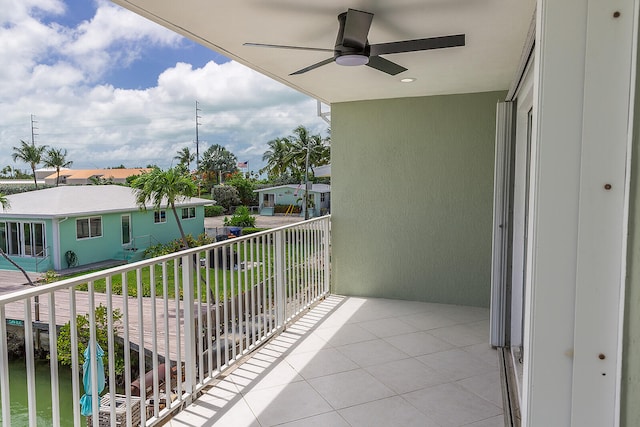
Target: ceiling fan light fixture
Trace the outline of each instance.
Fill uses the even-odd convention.
[[[344,54],[346,55],[336,56],[335,61],[338,65],[347,66],[357,66],[366,65],[369,61],[369,57],[365,55],[355,54]]]

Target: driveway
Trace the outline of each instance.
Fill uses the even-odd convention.
[[[303,221],[305,217],[295,216],[283,216],[279,215],[275,216],[266,216],[256,215],[256,228],[274,228]],[[217,228],[225,226],[223,223],[225,216],[220,216],[216,217],[206,217],[204,221],[205,229]]]

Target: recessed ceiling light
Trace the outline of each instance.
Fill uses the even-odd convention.
[[[409,78],[402,78],[400,81],[400,82],[405,83],[410,83],[415,81],[417,79],[416,78],[411,78],[413,77]]]

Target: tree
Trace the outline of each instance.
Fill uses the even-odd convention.
[[[310,135],[308,130],[303,126],[299,126],[294,130],[294,134],[288,138],[289,144],[288,151],[285,157],[285,160],[294,175],[302,179],[308,171],[308,168],[329,164],[330,159],[330,149],[327,143],[327,140],[323,140],[320,135]]]
[[[312,171],[315,166],[327,165],[330,161],[330,138],[323,139],[319,134],[311,135],[308,129],[303,126],[298,126],[290,137],[277,138],[268,142],[267,144],[269,148],[263,155],[263,161],[267,162],[265,167],[259,172],[267,172],[271,181],[276,181],[289,174],[293,177],[293,182],[299,182],[303,180],[307,173],[309,167]],[[307,153],[310,155],[307,163]]]
[[[192,153],[188,147],[184,147],[176,153],[179,153],[173,158],[177,160],[178,160],[180,165],[184,165],[189,171],[190,169],[190,163],[194,161],[196,157],[195,153]]]
[[[44,165],[48,167],[55,168],[57,174],[56,179],[56,186],[60,185],[59,184],[60,169],[63,168],[69,167],[74,163],[66,158],[67,154],[67,150],[65,149],[51,148],[46,151],[46,156],[43,161]]]
[[[218,176],[218,183],[221,183],[222,173],[231,173],[237,171],[237,160],[236,156],[223,147],[217,144],[214,144],[207,149],[203,154],[200,163],[200,170],[204,173],[212,172]]]
[[[235,187],[228,185],[217,185],[212,188],[212,198],[216,201],[216,205],[222,207],[227,211],[233,206],[238,206],[241,202],[238,191]]]
[[[242,172],[237,172],[233,174],[226,180],[225,185],[229,185],[235,187],[241,200],[241,203],[248,206],[255,205],[257,200],[257,193],[254,192],[255,188],[255,180],[247,177]]]
[[[286,159],[290,143],[287,138],[277,138],[268,142],[267,144],[269,148],[263,155],[262,160],[267,163],[265,167],[259,171],[260,173],[267,172],[269,179],[275,179],[286,173],[288,167]]]
[[[3,176],[11,178],[13,175],[13,168],[9,165],[8,165],[4,167],[0,172]]]
[[[183,200],[193,197],[197,194],[197,187],[191,178],[185,173],[184,168],[178,167],[171,168],[164,171],[156,167],[149,172],[141,174],[132,181],[131,186],[134,190],[136,194],[136,201],[141,209],[146,210],[148,202],[156,210],[166,207],[170,208],[173,213],[181,235],[185,248],[189,247],[175,204]]]
[[[30,144],[26,142],[21,140],[21,145],[18,147],[13,147],[14,152],[12,153],[12,157],[14,161],[20,160],[25,163],[29,164],[31,168],[35,187],[37,190],[37,183],[35,171],[37,166],[42,160],[42,155],[47,148],[47,145],[37,146],[36,147],[35,143]]]

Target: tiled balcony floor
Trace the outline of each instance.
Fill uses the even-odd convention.
[[[225,376],[222,381],[166,424],[172,426],[323,426],[421,426],[451,426],[500,427],[504,425],[499,371],[496,352],[488,346],[488,309],[370,298],[341,297],[332,295],[296,322],[247,361]]]

